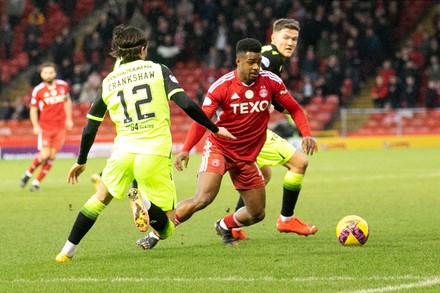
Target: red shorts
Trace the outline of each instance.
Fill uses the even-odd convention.
[[[265,186],[264,178],[256,162],[248,162],[234,159],[224,156],[219,148],[215,146],[207,139],[204,148],[204,152],[202,158],[202,162],[199,168],[199,173],[204,172],[214,172],[223,175],[228,171],[231,179],[237,191],[238,190],[245,190],[261,188]]]
[[[60,150],[64,143],[65,138],[66,134],[66,130],[64,129],[58,129],[56,130],[42,130],[38,137],[38,149],[40,150],[43,148],[52,148],[57,150],[58,151]]]

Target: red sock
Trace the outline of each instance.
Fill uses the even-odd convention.
[[[53,161],[48,159],[42,167],[37,177],[36,178],[37,181],[41,182],[42,180],[46,175],[51,168],[52,166]]]
[[[233,213],[223,218],[223,220],[227,228],[230,229],[237,228],[243,226],[243,224],[242,224],[235,219],[235,214]]]
[[[31,165],[28,170],[28,171],[32,175],[35,170],[41,163],[42,162],[39,155],[37,155],[34,159]]]

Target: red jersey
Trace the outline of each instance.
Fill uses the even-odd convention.
[[[65,125],[66,115],[64,107],[64,102],[68,99],[69,93],[68,84],[64,81],[55,79],[52,86],[48,86],[43,82],[36,86],[32,91],[31,106],[38,107],[40,112],[39,117],[39,121],[40,127],[44,130],[65,129]]]
[[[311,136],[310,128],[303,110],[288,92],[281,78],[269,71],[261,70],[256,81],[249,86],[240,81],[235,70],[224,75],[210,86],[201,109],[211,118],[220,109],[216,125],[220,127],[224,127],[238,139],[230,140],[211,134],[209,140],[221,150],[225,156],[244,161],[255,161],[265,141],[270,114],[269,108],[274,97],[291,115],[303,136]],[[205,132],[205,127],[193,122],[182,150],[188,152],[197,144]]]

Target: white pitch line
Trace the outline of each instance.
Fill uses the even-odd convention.
[[[14,279],[12,282],[17,283],[52,283],[56,282],[73,283],[95,283],[104,282],[127,283],[132,283],[158,281],[181,282],[204,282],[209,281],[232,282],[254,282],[258,281],[273,282],[298,283],[310,281],[324,282],[345,281],[357,281],[361,280],[370,281],[374,280],[379,281],[413,280],[425,280],[419,283],[423,283],[427,280],[435,281],[432,285],[440,283],[440,276],[408,276],[380,276],[358,277],[343,276],[323,277],[314,276],[297,278],[275,278],[270,276],[258,278],[246,278],[233,276],[229,277],[188,278],[181,277],[167,278],[133,278],[125,277],[103,278],[93,278],[89,277],[79,278],[62,278],[40,279]],[[358,291],[361,292],[386,292],[384,291]],[[10,282],[9,280],[0,279],[0,282]]]
[[[348,292],[355,293],[370,293],[383,292],[387,292],[403,290],[415,288],[421,288],[434,286],[440,284],[440,278],[438,277],[433,277],[435,278],[430,278],[423,281],[418,282],[414,283],[403,284],[392,286],[388,286],[380,288],[365,289],[357,291],[350,291]],[[344,291],[347,292],[349,291]]]

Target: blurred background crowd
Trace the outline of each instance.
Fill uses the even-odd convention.
[[[299,0],[284,1],[280,0],[95,0],[2,0],[0,6],[0,119],[27,119],[30,90],[40,82],[36,66],[49,60],[57,64],[59,77],[70,84],[72,100],[79,104],[90,103],[94,98],[103,77],[112,69],[113,61],[109,54],[113,27],[121,23],[130,24],[145,30],[149,37],[148,58],[171,68],[190,96],[200,102],[208,86],[222,74],[235,67],[235,43],[245,37],[252,37],[269,44],[273,21],[278,18],[295,18],[300,22],[301,28],[298,46],[293,57],[287,61],[282,77],[289,89],[302,105],[306,105],[315,97],[338,96],[338,106],[347,106],[360,95],[361,89],[370,84],[371,105],[378,108],[393,108],[440,107],[440,12],[436,11],[427,20],[425,15],[437,8],[436,1],[424,0],[417,1],[391,0],[352,1],[330,0],[325,1]],[[23,74],[27,81],[19,84],[22,94],[6,95],[6,90]]]

